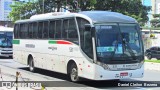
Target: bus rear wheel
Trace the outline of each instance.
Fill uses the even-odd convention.
[[[32,57],[30,57],[29,60],[29,69],[32,73],[33,72],[35,71],[34,62]]]
[[[70,69],[70,74],[69,72],[70,78],[70,79],[72,82],[76,82],[79,81],[78,70],[78,69],[75,63],[72,63]]]

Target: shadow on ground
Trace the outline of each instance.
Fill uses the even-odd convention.
[[[126,81],[111,80],[99,81],[95,81],[82,78],[81,77],[81,81],[79,82],[75,82],[77,83],[70,82],[70,80],[68,76],[68,75],[55,72],[42,69],[36,68],[35,74],[36,73],[41,74],[47,76],[53,77],[59,79],[66,80],[64,81],[56,81],[57,86],[57,87],[59,86],[64,87],[62,86],[67,87],[87,87],[102,88],[100,89],[107,87],[113,87],[118,86],[118,83],[125,83]],[[27,71],[29,71],[29,69],[27,68],[19,68]],[[55,81],[51,82],[54,83]]]

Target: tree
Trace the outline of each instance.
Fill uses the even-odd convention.
[[[147,18],[148,12],[149,11],[151,10],[151,7],[145,6],[143,6],[141,0],[97,0],[97,4],[95,5],[95,9],[98,10],[106,10],[110,11],[119,12],[132,17],[136,19],[141,25],[144,25],[148,20],[148,16]]]
[[[43,4],[43,0],[38,0],[35,2],[18,2],[16,1],[14,5],[11,5],[12,10],[9,15],[9,19],[10,17],[12,21],[15,22],[17,20],[23,19],[27,19],[31,17],[33,15],[38,14],[51,12],[53,11],[53,7],[54,7],[58,4],[52,4],[56,2],[52,0],[44,0],[44,3],[45,4]],[[44,5],[46,6],[44,7],[44,11],[43,9],[43,5]]]
[[[19,19],[26,19],[35,14],[39,14],[44,12],[45,13],[56,11],[59,12],[61,7],[63,6],[64,8],[68,6],[70,7],[70,11],[71,10],[74,12],[76,12],[80,10],[82,11],[93,10],[101,10],[110,11],[119,12],[132,17],[136,19],[141,25],[143,25],[148,21],[148,17],[147,16],[149,10],[150,12],[151,8],[152,7],[143,6],[141,2],[141,0],[44,0],[44,5],[43,2],[43,0],[38,0],[35,2],[30,2],[24,3],[16,2],[15,5],[12,5],[12,10],[9,16],[13,21],[15,21]],[[44,11],[42,6],[45,5],[44,7]]]
[[[160,14],[153,14],[153,18],[155,18],[150,21],[150,22],[153,28],[154,27],[160,27]]]
[[[37,4],[39,3],[33,3],[29,2],[25,3],[21,2],[15,2],[15,4],[13,5],[11,5],[12,10],[9,15],[9,19],[10,17],[12,21],[15,22],[17,20],[21,19],[25,19],[30,18],[31,15],[37,14],[42,12],[42,8],[41,10],[40,5]]]

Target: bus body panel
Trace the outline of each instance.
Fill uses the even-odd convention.
[[[69,61],[70,60],[74,60],[76,63],[78,67],[80,63],[82,66],[82,54],[80,52],[79,46],[72,43],[71,45],[64,45],[48,44],[48,41],[50,40],[31,40],[33,41],[27,40],[20,40],[19,39],[20,43],[19,45],[14,45],[14,59],[17,61],[26,65],[28,65],[28,56],[31,55],[33,57],[35,66],[36,67],[51,70],[58,72],[65,73],[67,73],[67,69],[66,68]],[[63,41],[65,40],[60,40]]]

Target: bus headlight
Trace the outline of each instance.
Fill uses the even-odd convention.
[[[142,61],[138,64],[138,69],[141,68],[144,63],[144,60]]]
[[[107,64],[103,64],[103,68],[107,70],[109,70],[109,66]]]
[[[105,70],[109,70],[110,69],[108,65],[100,62],[97,62],[98,65],[102,66]]]

